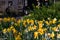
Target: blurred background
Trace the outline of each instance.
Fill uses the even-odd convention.
[[[32,5],[31,7],[32,4],[37,5],[39,4],[38,2],[39,0],[0,0],[0,17],[9,16],[10,15],[11,16],[15,15],[13,16],[19,16],[17,15],[21,16],[26,14],[26,11],[27,7],[28,7],[33,10]],[[7,12],[7,11],[10,7],[11,9],[13,12],[14,13]],[[60,0],[50,0],[54,3],[55,2],[60,1]],[[41,5],[42,1],[40,0],[40,3]],[[48,3],[50,2],[47,0],[44,1],[48,1]],[[12,5],[11,6],[11,4],[12,4]],[[49,4],[49,5],[50,5],[51,4]],[[9,13],[10,13],[10,14],[9,15]]]

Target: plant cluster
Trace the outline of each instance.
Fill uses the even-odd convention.
[[[4,34],[0,36],[3,37],[4,37],[8,40],[51,40],[49,39],[53,40],[51,39],[55,40],[59,40],[60,38],[60,18],[59,20],[55,18],[51,19],[52,18],[47,18],[47,20],[43,19],[44,20],[40,20],[26,19],[21,19],[23,20],[20,19],[16,20],[15,18],[11,18],[7,17],[9,18],[2,18],[4,19],[0,18],[0,31]]]

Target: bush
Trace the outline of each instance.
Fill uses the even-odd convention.
[[[60,4],[52,4],[52,5],[47,8],[48,7],[42,6],[44,7],[40,7],[38,6],[34,7],[34,10],[30,12],[31,13],[27,16],[24,16],[24,19],[28,18],[32,19],[41,20],[49,18],[47,17],[54,18],[58,18],[59,20],[60,16],[59,17],[60,13],[59,10],[60,12],[60,5],[59,7]],[[30,16],[29,17],[29,15],[30,15]]]

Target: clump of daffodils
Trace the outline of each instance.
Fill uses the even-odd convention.
[[[15,40],[22,40],[25,39],[25,40],[28,39],[29,40],[29,37],[30,37],[30,40],[32,38],[38,40],[40,38],[41,40],[43,40],[43,39],[47,39],[46,37],[54,39],[56,37],[56,34],[58,38],[60,38],[59,30],[60,31],[60,21],[57,19],[56,18],[53,18],[53,19],[49,18],[47,20],[33,20],[33,19],[22,19],[23,20],[19,19],[18,20],[14,18],[10,18],[8,17],[8,18],[2,18],[2,19],[0,19],[0,24],[1,24],[1,27],[4,27],[2,28],[2,31],[4,34],[12,33],[13,35],[12,35],[14,37]],[[8,24],[8,25],[3,25],[2,23],[4,23],[4,24]],[[26,38],[24,38],[25,36]],[[31,35],[30,34],[31,33]],[[48,35],[46,36],[46,35]],[[6,26],[7,26],[7,27]],[[6,27],[6,28],[5,28]],[[28,36],[28,37],[27,37]]]

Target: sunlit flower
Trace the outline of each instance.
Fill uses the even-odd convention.
[[[23,23],[24,27],[26,27],[26,20],[24,20]]]
[[[29,31],[32,31],[33,29],[32,25],[31,27],[30,25],[28,28]]]
[[[50,37],[50,33],[47,33],[48,37]]]
[[[51,19],[49,22],[49,24],[52,24],[53,23]]]
[[[13,29],[15,27],[11,25],[10,29]]]
[[[46,32],[47,30],[47,28],[43,28],[43,31]]]
[[[43,21],[38,21],[39,28],[42,28],[43,26]]]
[[[34,26],[30,26],[28,27],[28,31],[32,31],[36,29],[37,26],[35,24]]]
[[[33,29],[34,31],[37,27],[35,24],[33,27]]]
[[[34,37],[35,39],[38,38],[38,32],[34,32]]]
[[[50,20],[50,18],[47,19]]]
[[[56,23],[57,19],[55,18],[52,20],[53,24]]]
[[[7,22],[7,18],[4,18],[3,21],[6,22]]]
[[[19,18],[17,21],[18,26],[20,26],[21,20]]]
[[[12,30],[9,28],[8,27],[7,32],[10,32]]]
[[[46,21],[44,22],[48,25],[50,25],[48,21]]]
[[[1,31],[5,34],[6,32],[7,34],[7,29],[6,28]]]
[[[30,20],[28,18],[27,21],[28,25],[30,22]]]
[[[16,23],[13,24],[16,26],[18,26],[18,24]]]
[[[20,24],[21,20],[19,20],[21,19],[17,20],[17,23]]]
[[[53,31],[57,31],[59,29],[57,27],[53,27],[52,29]]]
[[[60,34],[58,34],[60,30],[60,21],[57,21],[57,19],[55,18],[53,19],[48,18],[48,21],[46,21],[44,19],[42,21],[39,21],[39,20],[33,20],[33,19],[22,19],[22,20],[21,19],[16,20],[15,18],[10,18],[9,16],[8,18],[3,18],[3,19],[0,19],[0,20],[3,20],[3,21],[1,21],[2,23],[0,23],[1,24],[0,26],[3,27],[2,30],[3,33],[6,34],[7,33],[8,34],[9,32],[12,32],[13,36],[15,37],[15,40],[21,40],[21,37],[26,37],[24,35],[26,35],[25,33],[28,33],[27,35],[32,32],[33,36],[34,36],[34,39],[38,39],[39,36],[44,36],[44,37],[42,37],[42,40],[47,40],[44,37],[48,37],[54,39],[55,35],[57,38],[60,38]],[[54,32],[58,32],[57,34],[57,37]],[[8,28],[4,28],[4,26],[7,26]],[[20,24],[22,24],[22,28]],[[9,24],[9,22],[12,22]],[[4,23],[7,23],[6,25]],[[18,26],[19,28],[16,27]],[[9,24],[8,26],[7,24]],[[46,26],[45,28],[44,26]],[[51,33],[51,32],[53,32]],[[24,33],[22,34],[22,33]],[[23,34],[25,34],[23,35]],[[32,37],[32,35],[31,36]],[[14,20],[15,20],[15,21]],[[57,23],[56,22],[57,22]],[[55,23],[56,23],[56,24]],[[10,25],[10,26],[9,26]],[[9,26],[9,27],[8,27]],[[3,28],[4,28],[4,29]],[[49,30],[48,29],[49,29]],[[44,35],[45,35],[45,36]],[[30,36],[29,36],[30,37]],[[28,38],[28,37],[27,38]],[[43,38],[44,38],[44,39]]]
[[[18,34],[15,38],[15,40],[21,40],[20,34],[19,36]]]
[[[38,21],[38,24],[43,24],[43,21]]]
[[[9,23],[11,21],[10,17],[8,17],[7,20]]]
[[[20,32],[17,34],[22,35]]]
[[[44,34],[44,30],[41,28],[37,30],[40,35],[43,35]]]
[[[53,31],[51,35],[50,33],[50,37],[53,38],[54,38],[55,35]]]
[[[39,28],[42,28],[43,26],[43,24],[39,24]]]
[[[13,17],[12,16],[11,21],[14,21],[17,20]]]
[[[14,28],[12,29],[13,33],[17,33],[17,30]]]
[[[30,22],[33,26],[34,23],[34,20],[31,19]]]
[[[60,28],[60,24],[56,25]]]

